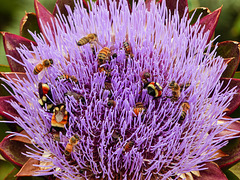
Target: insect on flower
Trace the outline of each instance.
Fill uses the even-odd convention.
[[[140,76],[144,84],[146,84],[150,81],[148,80],[151,76],[149,72],[148,71],[148,70],[145,70],[140,72]]]
[[[158,98],[161,97],[162,93],[162,87],[158,84],[160,83],[154,82],[149,82],[144,85],[144,89],[148,88],[147,89],[148,94],[154,97],[154,98]]]
[[[38,101],[42,108],[45,108],[46,106],[46,111],[51,112],[53,112],[54,104],[53,106],[52,99],[52,95],[49,85],[46,83],[39,83],[38,86],[39,97],[40,97]]]
[[[80,94],[70,91],[66,91],[68,92],[63,95],[68,96],[73,96],[73,97],[79,104],[80,100],[83,105],[86,104],[85,98]]]
[[[134,113],[133,114],[134,117],[137,117],[139,113],[143,113],[144,114],[146,109],[143,104],[142,102],[137,102],[136,105],[133,110]]]
[[[122,141],[123,138],[118,130],[114,130],[112,134],[112,137],[115,142],[117,142]]]
[[[57,131],[60,131],[64,129],[65,125],[69,125],[68,124],[69,113],[66,110],[66,108],[64,104],[60,104],[56,106],[55,105],[53,112],[52,118],[51,121],[51,126],[50,131],[51,133],[53,128],[54,129]]]
[[[77,40],[77,45],[80,46],[82,46],[88,43],[92,43],[92,42],[97,40],[97,34],[93,33],[91,33],[86,36],[82,38],[78,41]]]
[[[74,135],[70,138],[68,143],[65,148],[64,154],[67,156],[71,156],[70,155],[73,150],[73,147],[76,146],[80,138],[76,133],[75,135]]]
[[[101,65],[106,63],[106,60],[111,60],[111,55],[112,57],[112,58],[116,58],[117,56],[117,54],[115,53],[110,52],[112,51],[113,47],[109,48],[108,47],[104,47],[104,48],[100,50],[97,57],[98,59],[98,65]]]
[[[107,107],[109,108],[113,107],[114,109],[116,105],[116,102],[114,100],[110,99],[109,99],[107,103]]]
[[[187,112],[190,108],[190,106],[188,102],[183,102],[181,105],[182,108],[182,112],[180,118],[181,121],[185,119]]]
[[[60,80],[64,79],[64,81],[70,81],[68,82],[72,81],[77,84],[79,83],[79,82],[76,77],[72,75],[72,76],[65,74],[62,75],[57,77],[56,80]]]
[[[112,86],[111,82],[104,82],[104,86],[105,84],[104,89],[104,90],[108,90],[109,92],[108,97],[111,98],[112,94]]]
[[[123,152],[129,152],[132,148],[134,144],[134,142],[132,141],[128,141],[124,147]]]
[[[38,75],[39,80],[41,80],[43,77],[45,73],[47,68],[49,67],[53,64],[53,60],[51,59],[45,59],[43,60],[42,61],[42,62],[37,64],[34,69],[33,71],[34,75]],[[34,59],[29,59],[30,62],[34,62],[35,64],[36,60]]]
[[[171,98],[171,101],[177,101],[179,98],[181,93],[180,89],[181,90],[180,86],[174,81],[171,81],[169,85],[169,87],[172,91],[172,96],[168,97]]]
[[[129,56],[130,54],[130,58],[133,58],[134,56],[132,52],[132,48],[129,42],[128,41],[124,41],[123,43],[123,47],[125,51],[126,60]]]

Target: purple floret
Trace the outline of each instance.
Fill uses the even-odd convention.
[[[163,0],[162,6],[152,3],[149,11],[145,8],[145,3],[141,0],[137,5],[133,3],[132,13],[129,12],[127,0],[119,1],[118,9],[116,2],[110,2],[109,9],[104,1],[98,6],[91,2],[92,11],[87,12],[81,3],[77,3],[74,12],[67,6],[68,16],[58,15],[53,32],[50,27],[44,27],[45,40],[43,36],[31,33],[38,46],[31,51],[23,46],[18,50],[23,60],[29,81],[19,80],[18,84],[8,81],[14,91],[16,100],[22,105],[12,103],[13,107],[17,110],[21,118],[16,118],[16,122],[23,128],[40,148],[41,154],[25,154],[44,162],[47,158],[42,156],[43,152],[51,153],[51,169],[43,170],[42,174],[52,174],[63,179],[74,179],[81,177],[91,179],[98,178],[113,179],[120,177],[127,179],[175,178],[184,173],[202,169],[203,163],[210,161],[216,151],[226,144],[227,137],[217,137],[215,136],[225,128],[216,122],[224,116],[223,110],[227,107],[234,94],[234,89],[220,91],[221,85],[219,79],[226,67],[221,57],[216,57],[216,51],[211,49],[211,43],[207,44],[208,34],[203,34],[198,21],[191,27],[186,13],[181,20],[177,14],[170,15]],[[52,114],[39,105],[38,82],[48,83],[51,89],[53,105],[64,104],[69,115],[68,124],[59,132],[50,133]],[[105,73],[98,71],[98,58],[93,54],[90,42],[82,46],[77,46],[76,41],[90,33],[96,33],[101,44],[112,49],[112,53],[116,53],[117,57],[109,59],[101,67],[111,71],[111,76],[107,77]],[[149,81],[159,83],[163,89],[161,97],[154,97],[148,94],[140,74],[146,70],[151,74]],[[43,78],[39,80],[38,75],[33,74],[34,67],[43,60],[53,58],[53,65],[47,68]],[[64,151],[70,137],[76,134],[81,138],[69,157],[64,156]],[[176,102],[167,97],[172,95],[169,84],[172,80],[183,86],[180,96]],[[123,41],[128,41],[132,48],[133,58],[126,56],[123,46]],[[137,102],[142,102],[146,110],[135,116],[134,111]],[[183,111],[181,105],[187,101],[191,107],[186,112],[186,116],[180,120]],[[78,84],[72,80],[56,79],[64,74],[76,77]],[[66,96],[66,92],[73,92],[84,98],[85,103],[70,94]],[[116,101],[116,106],[108,108],[107,104],[110,99]],[[97,55],[102,48],[98,43],[93,43]],[[54,139],[54,133],[59,135],[59,140]],[[190,87],[183,87],[188,83]]]

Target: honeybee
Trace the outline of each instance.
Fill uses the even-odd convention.
[[[108,97],[110,98],[112,95],[112,84],[110,82],[106,82],[104,83],[105,85],[104,89],[107,90],[109,90],[109,94]]]
[[[132,141],[131,141],[127,142],[127,143],[124,147],[123,152],[129,152],[132,148],[134,144],[134,142]]]
[[[147,84],[149,81],[148,80],[151,76],[149,72],[147,71],[149,70],[145,70],[140,72],[140,76],[144,84]]]
[[[34,75],[38,75],[38,78],[41,80],[43,77],[47,68],[51,66],[53,64],[53,60],[51,59],[45,59],[43,60],[42,61],[42,62],[36,65],[33,71]]]
[[[104,67],[100,67],[99,65],[98,70],[100,73],[103,72],[104,72],[107,77],[111,77],[111,71],[113,70],[108,70]]]
[[[77,40],[77,45],[80,46],[82,46],[88,43],[90,43],[97,40],[97,34],[93,33],[91,33],[86,36],[82,38],[78,41]]]
[[[181,84],[180,87],[180,91],[182,91],[184,87],[186,90],[191,84],[192,83],[187,83],[185,84]]]
[[[98,62],[98,64],[99,66],[106,63],[106,60],[109,60],[112,55],[112,58],[116,58],[117,56],[117,54],[115,53],[112,54],[111,51],[111,49],[107,47],[104,47],[104,48],[100,50],[97,56]]]
[[[117,142],[122,141],[123,137],[121,135],[119,131],[115,130],[114,129],[112,136],[113,140]]]
[[[95,48],[93,44],[90,45],[93,55],[95,56],[93,57],[96,57],[96,52]]]
[[[68,96],[73,96],[75,100],[79,103],[80,100],[82,104],[86,104],[85,98],[80,94],[70,91],[66,91],[68,92],[63,95]]]
[[[72,75],[72,76],[65,74],[62,75],[57,77],[55,80],[58,80],[65,79],[65,81],[72,81],[77,84],[79,84],[79,82],[76,77]]]
[[[143,104],[144,103],[138,102],[137,101],[136,105],[133,110],[134,113],[133,114],[134,117],[137,117],[139,113],[143,113],[144,114],[146,109]]]
[[[188,102],[184,102],[181,104],[182,110],[182,114],[181,112],[180,120],[184,120],[186,116],[187,112],[190,108],[190,106]]]
[[[99,51],[101,52],[99,52],[97,57],[98,59],[98,64],[101,65],[106,63],[106,59],[107,59],[111,56],[111,52],[110,48],[106,47],[104,47],[104,48]]]
[[[76,146],[78,142],[80,139],[80,137],[76,134],[74,135],[70,138],[68,143],[65,148],[64,154],[67,156],[71,156],[70,155],[72,151],[74,146]]]
[[[55,106],[53,110],[53,113],[51,121],[51,125],[50,132],[52,132],[52,129],[56,129],[54,130],[59,131],[63,130],[65,125],[69,125],[68,124],[69,113],[66,110],[66,108],[64,104],[60,104],[56,106]]]
[[[128,41],[124,41],[123,43],[123,47],[125,51],[125,55],[127,59],[129,56],[129,54],[131,58],[133,58],[132,47],[130,45]]]
[[[52,101],[52,95],[49,85],[46,83],[39,83],[38,85],[38,89],[39,95],[40,97],[38,101],[42,108],[45,108],[46,106],[46,111],[51,112],[53,112],[54,104],[53,106],[51,99]]]
[[[107,105],[110,109],[111,107],[115,108],[116,104],[117,103],[113,100],[109,99],[107,103]]]
[[[144,85],[144,89],[147,88],[147,90],[148,94],[154,97],[154,98],[158,98],[161,97],[162,93],[162,87],[158,84],[160,83],[154,82],[149,82]]]
[[[179,85],[174,81],[171,81],[169,85],[169,87],[172,91],[172,96],[170,97],[172,101],[177,101],[179,99],[181,91],[180,92],[181,89]]]

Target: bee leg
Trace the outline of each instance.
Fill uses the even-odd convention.
[[[105,46],[102,44],[97,40],[93,42],[95,42],[95,46],[97,44],[102,47],[100,48],[102,48]]]

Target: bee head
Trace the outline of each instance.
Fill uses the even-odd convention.
[[[72,136],[77,140],[81,139],[80,138],[76,133],[75,135]]]
[[[49,59],[50,64],[52,65],[53,64],[53,60],[51,59]]]
[[[169,84],[169,86],[170,88],[175,86],[175,81],[171,81]]]
[[[156,94],[154,89],[151,87],[147,87],[148,94],[154,97],[155,97]]]

